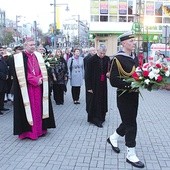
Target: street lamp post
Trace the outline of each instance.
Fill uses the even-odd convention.
[[[20,23],[19,18],[21,18],[21,16],[16,15],[16,32],[17,36],[16,34],[17,38],[17,44],[18,42],[18,32],[19,34],[18,29],[18,23],[19,21]]]
[[[77,18],[76,22],[77,22],[78,29],[77,34],[78,45],[80,45],[80,15],[79,14],[77,15],[72,15],[73,17],[76,16]]]
[[[34,37],[36,48],[38,44],[37,45],[37,40],[38,36],[37,33],[38,35],[37,28],[37,23],[38,22],[34,21]]]
[[[54,0],[54,31],[53,29],[54,33],[54,49],[56,49],[56,0]]]
[[[78,24],[78,45],[80,45],[80,15],[78,15],[78,22],[77,20]]]
[[[5,11],[1,11],[1,8],[0,10],[0,36],[4,37],[3,36],[3,31],[6,26],[6,20]],[[0,45],[2,43],[0,40]]]
[[[146,59],[148,63],[149,51],[149,47],[148,42],[149,44],[149,39],[148,34],[149,36],[148,31],[148,26],[146,26],[146,30],[147,38],[147,54]]]
[[[5,15],[5,11],[1,11],[1,8],[0,10],[0,27],[5,27],[6,16]]]
[[[150,45],[149,38],[149,26],[152,26],[154,24],[153,20],[154,22],[154,17],[152,16],[148,16],[146,17],[145,15],[144,20],[144,25],[145,29],[144,32],[145,30],[146,40],[146,52],[145,50],[146,54],[146,59],[148,63],[149,57],[149,52],[150,48],[149,50],[150,46],[149,43]]]
[[[56,6],[66,5],[66,11],[68,11],[69,10],[68,5],[67,3],[57,4],[56,5],[56,0],[54,0],[54,4],[53,4],[49,4],[52,6],[53,5],[54,7],[54,26],[53,30],[54,38],[54,47],[52,48],[56,49],[56,37],[57,33],[56,22]]]

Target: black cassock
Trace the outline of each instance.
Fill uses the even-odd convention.
[[[14,91],[14,101],[13,105],[14,109],[14,118],[13,116],[14,122],[14,135],[18,135],[24,132],[31,131],[31,127],[28,122],[26,116],[25,108],[22,97],[21,90],[16,74],[16,71],[14,65],[14,60],[12,60],[11,63],[11,68],[13,73],[14,81],[13,79]],[[50,95],[49,96],[49,118],[45,119],[44,118],[42,122],[42,126],[43,130],[45,130],[49,128],[54,128],[56,127],[55,122],[54,115],[53,111],[52,106]],[[24,70],[26,78],[27,80],[27,57],[23,51]]]
[[[104,56],[104,58],[98,58],[100,57],[96,54],[88,59],[86,63],[85,75],[86,95],[86,110],[88,114],[88,122],[95,121],[102,121],[102,123],[105,119],[106,113],[108,111],[107,98],[107,82],[106,73],[108,72],[109,68],[110,60],[108,56]],[[93,94],[86,91],[91,89],[93,90]]]

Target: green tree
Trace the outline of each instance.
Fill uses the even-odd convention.
[[[73,46],[75,46],[79,45],[79,41],[78,36],[74,36],[72,42]]]
[[[9,31],[6,32],[6,30],[4,36],[3,40],[3,44],[8,46],[9,44],[15,42],[14,38],[13,37],[13,33]]]

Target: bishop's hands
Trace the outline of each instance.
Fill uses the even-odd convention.
[[[33,121],[30,121],[28,122],[30,126],[33,126]]]
[[[41,85],[43,83],[43,79],[44,78],[40,77],[38,83],[38,85]]]
[[[107,78],[110,78],[110,72],[107,72],[106,75]]]

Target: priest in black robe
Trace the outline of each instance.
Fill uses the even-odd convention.
[[[104,46],[102,46],[97,49],[97,54],[96,54],[88,59],[86,63],[85,77],[86,93],[86,110],[88,114],[88,116],[87,121],[101,128],[104,125],[102,125],[105,120],[105,117],[108,110],[107,93],[107,79],[106,74],[108,73],[110,61],[109,57],[105,55],[106,53],[106,47]]]

